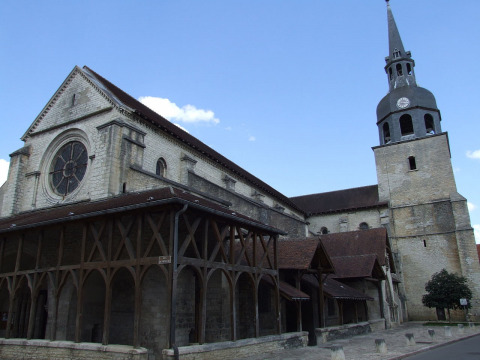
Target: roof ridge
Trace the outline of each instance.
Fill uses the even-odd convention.
[[[299,212],[304,213],[304,211],[283,194],[238,165],[207,145],[197,138],[183,130],[136,99],[132,96],[109,81],[85,65],[83,68],[97,78],[97,80],[109,89],[117,99],[128,107],[132,108],[134,113],[145,121],[148,121],[168,132],[173,136],[195,150],[214,161],[222,165],[227,169],[245,180],[255,186],[281,201]]]

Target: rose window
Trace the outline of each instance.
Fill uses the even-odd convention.
[[[76,141],[72,141],[64,145],[57,153],[52,162],[50,174],[51,184],[55,193],[62,196],[66,196],[75,190],[79,185],[85,175],[88,163],[88,154],[84,145],[80,142]]]

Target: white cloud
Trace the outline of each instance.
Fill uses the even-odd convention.
[[[478,207],[475,204],[468,202],[467,201],[467,205],[468,209],[470,212],[475,210]]]
[[[9,162],[3,159],[0,159],[0,187],[7,179],[8,172],[9,166]]]
[[[475,159],[480,159],[480,150],[470,151],[469,149],[466,153],[466,155],[468,158]]]
[[[139,97],[139,101],[162,116],[173,122],[176,121],[186,123],[207,123],[218,124],[220,121],[215,116],[214,112],[210,110],[198,109],[193,105],[189,104],[181,107],[170,101],[169,99],[149,96]]]
[[[474,232],[477,245],[478,244],[480,244],[480,224],[473,224]]]
[[[256,141],[256,137],[254,136],[249,136],[248,141],[252,141],[250,142]]]

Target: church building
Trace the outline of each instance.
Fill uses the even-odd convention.
[[[441,127],[441,116],[433,93],[417,85],[412,54],[405,50],[387,0],[389,50],[385,66],[389,90],[377,107],[378,144],[373,147],[378,181],[375,185],[288,198],[123,91],[87,66],[74,68],[23,135],[24,147],[12,152],[8,177],[0,192],[0,356],[21,359],[35,353],[38,358],[53,359],[68,355],[81,359],[92,358],[92,351],[102,352],[106,359],[142,359],[209,358],[208,351],[218,351],[226,359],[245,345],[266,349],[311,344],[332,339],[331,328],[370,330],[395,326],[409,320],[436,320],[437,312],[422,305],[425,283],[443,268],[466,277],[473,292],[471,315],[480,321],[480,263],[465,198],[457,192],[450,156],[448,135]],[[461,312],[453,315],[463,320]]]

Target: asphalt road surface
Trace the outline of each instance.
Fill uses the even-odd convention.
[[[480,335],[476,336],[468,339],[462,340],[452,344],[444,346],[413,356],[404,358],[410,360],[480,360]]]

